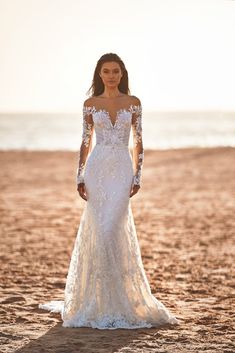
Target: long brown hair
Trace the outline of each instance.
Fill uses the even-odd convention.
[[[95,69],[91,86],[87,92],[88,96],[89,95],[91,91],[91,96],[97,96],[103,93],[104,91],[104,85],[99,73],[104,63],[112,61],[117,62],[120,66],[122,73],[122,75],[118,88],[122,93],[126,94],[130,94],[128,79],[128,73],[124,64],[120,57],[117,54],[113,53],[105,53],[107,54],[102,55],[98,61]]]

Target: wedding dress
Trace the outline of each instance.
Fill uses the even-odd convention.
[[[179,320],[158,300],[153,296],[143,266],[129,197],[132,184],[141,184],[141,172],[144,154],[142,140],[142,103],[117,110],[115,123],[113,123],[109,112],[104,109],[98,109],[94,106],[88,106],[83,104],[83,129],[79,163],[77,171],[77,183],[85,182],[87,196],[72,254],[66,282],[63,301],[53,300],[44,304],[39,304],[40,308],[54,312],[60,312],[64,327],[89,327],[101,329],[113,329],[120,328],[133,329],[143,327],[156,327],[166,324],[179,324]],[[131,127],[133,132],[133,160],[132,160],[128,145]],[[91,149],[93,130],[96,134],[96,145]]]

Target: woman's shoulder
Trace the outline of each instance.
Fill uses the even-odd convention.
[[[86,99],[83,104],[84,106],[91,107],[94,105],[94,97],[90,97]]]
[[[130,104],[136,105],[140,105],[141,103],[140,99],[137,96],[125,94],[123,97],[124,98],[130,101]],[[89,106],[94,105],[94,104],[97,100],[98,98],[99,100],[99,96],[92,96],[88,98],[84,101],[84,105]]]
[[[139,98],[136,96],[132,95],[130,96],[131,104],[137,106],[141,106],[141,102]]]

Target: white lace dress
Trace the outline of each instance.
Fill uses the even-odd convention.
[[[117,113],[114,125],[109,114],[105,109],[97,109],[93,106],[83,106],[83,131],[79,162],[77,173],[77,183],[84,181],[88,199],[84,207],[73,250],[65,287],[64,300],[60,301],[53,300],[38,306],[43,309],[61,313],[64,327],[89,327],[101,329],[113,329],[120,328],[133,329],[143,327],[155,327],[167,324],[179,324],[179,320],[159,301],[152,294],[143,266],[129,198],[132,183],[141,184],[141,171],[144,154],[142,140],[142,110],[141,103],[120,109]],[[128,146],[131,127],[133,132],[133,161]],[[91,148],[93,131],[94,129],[96,134],[96,143],[93,149]]]

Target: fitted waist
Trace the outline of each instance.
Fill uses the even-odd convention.
[[[124,144],[110,144],[96,143],[94,147],[110,148],[113,149],[124,149],[128,150],[129,148],[129,146]]]

